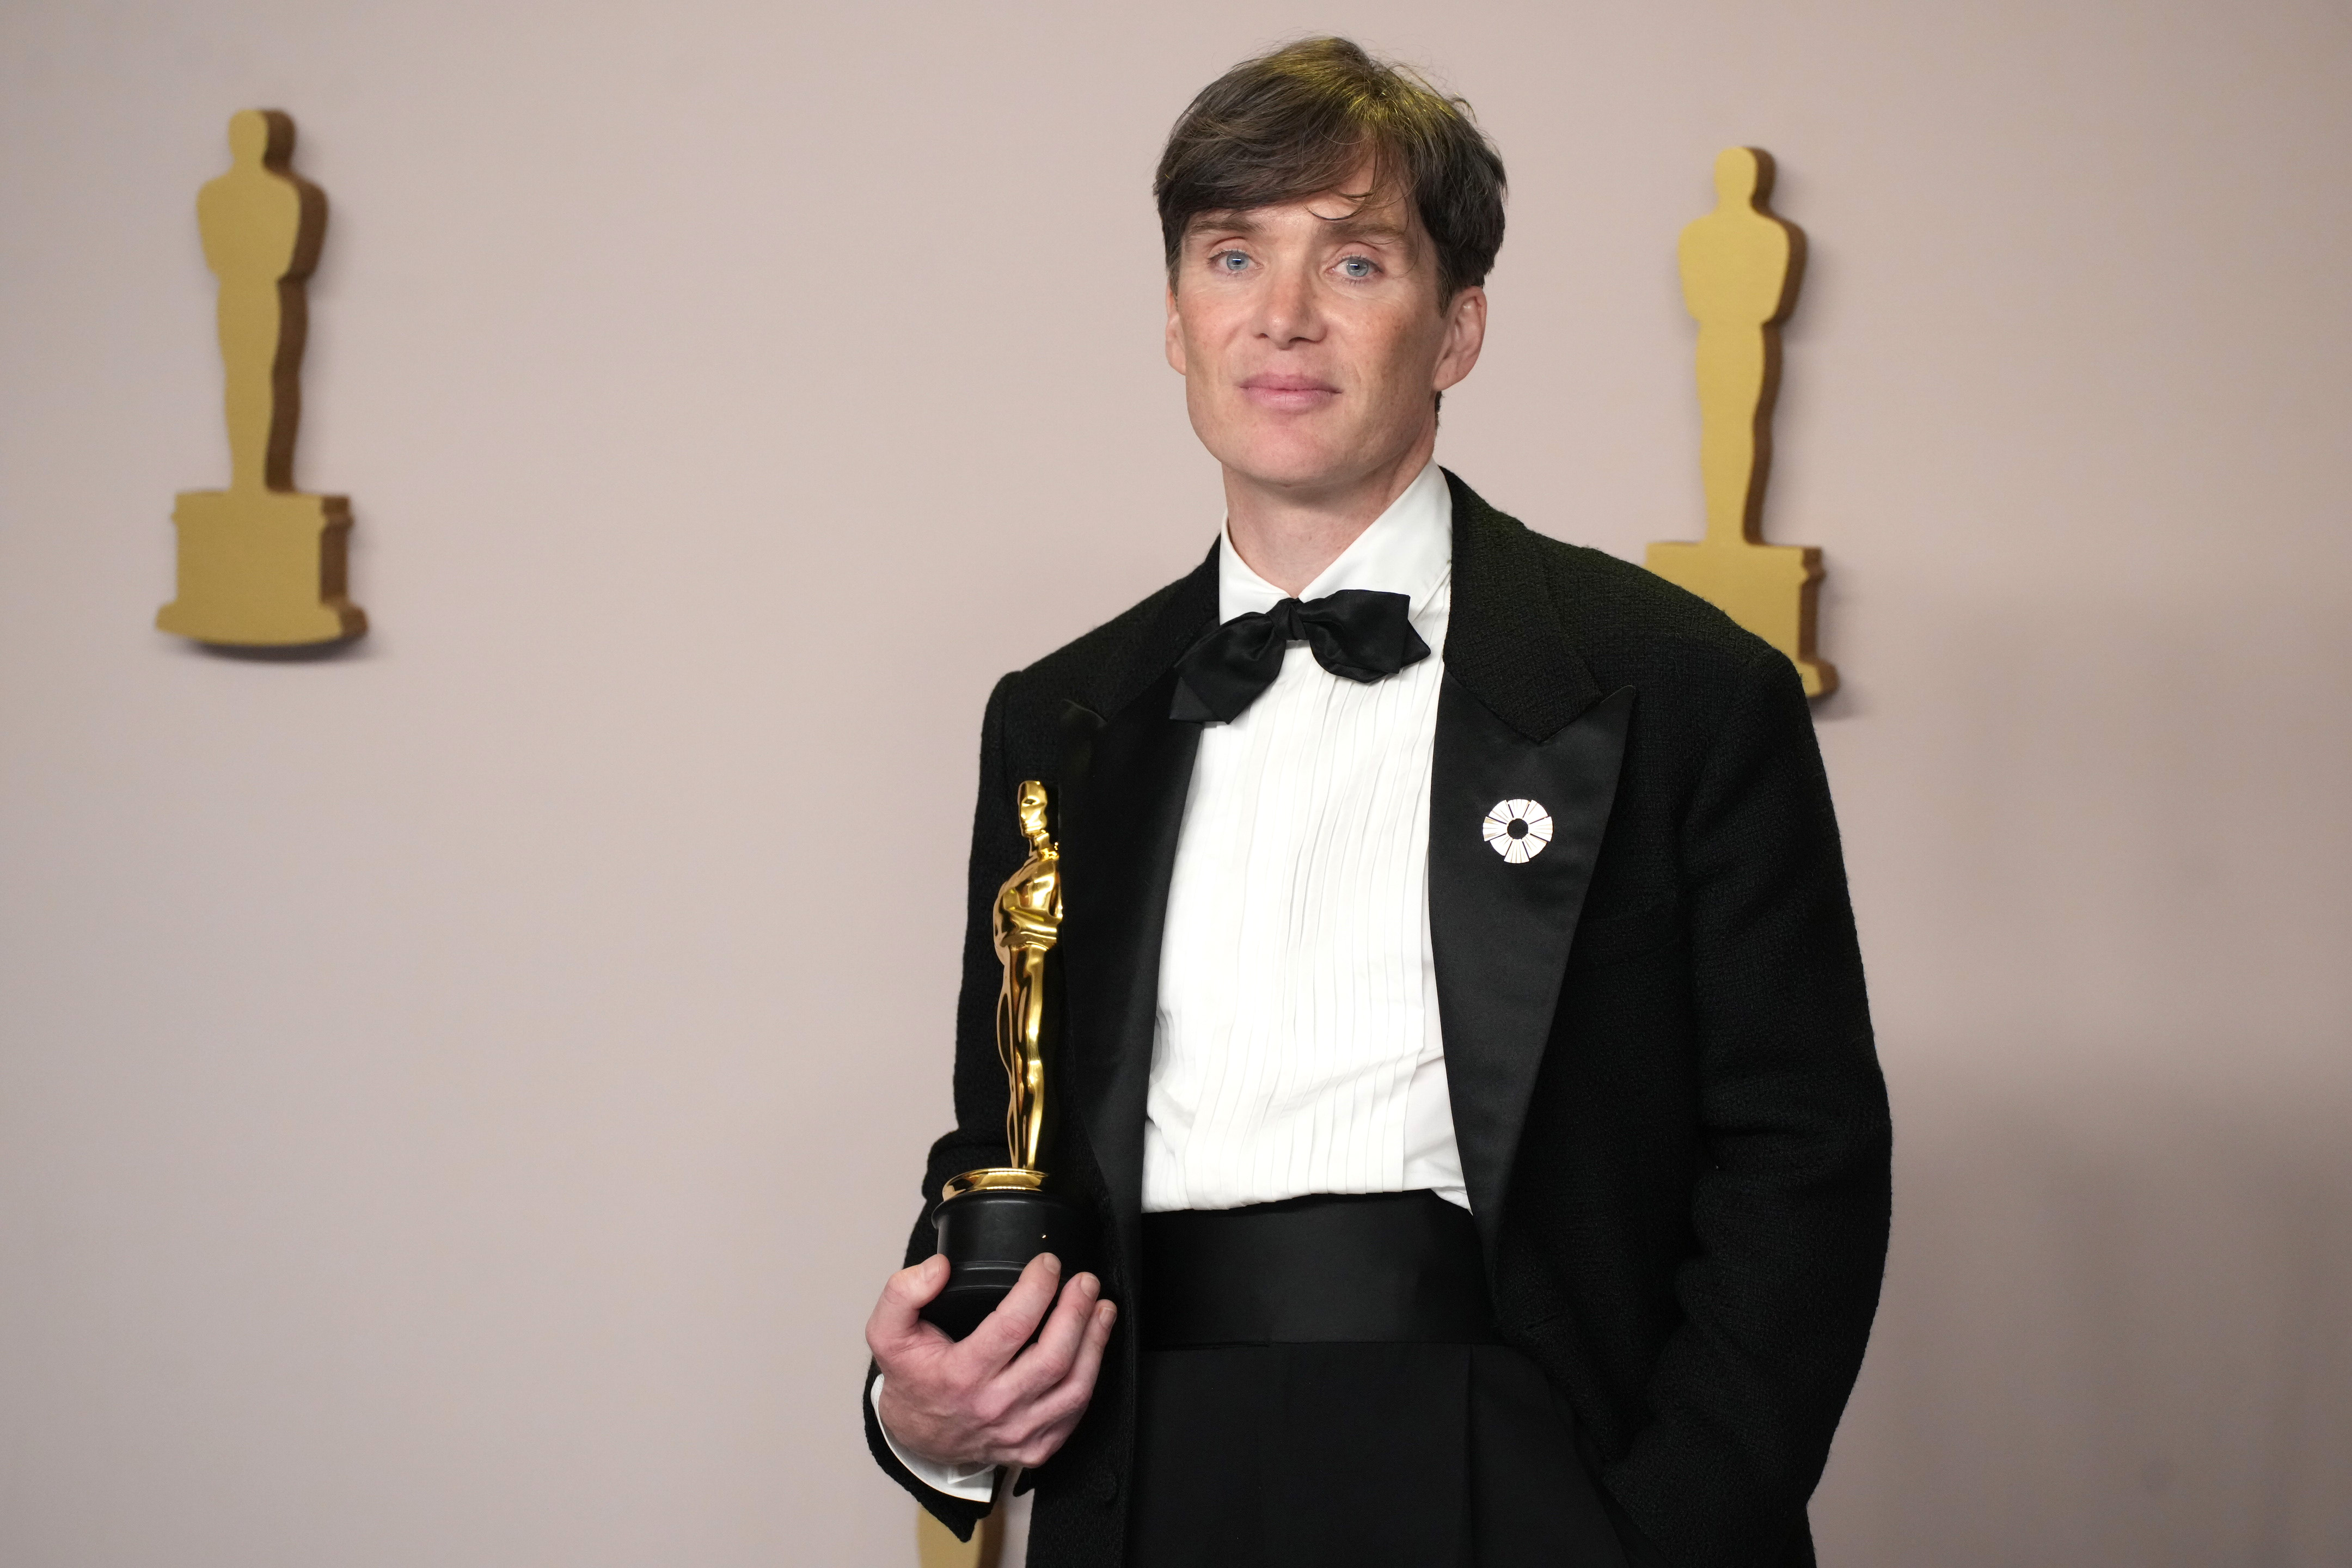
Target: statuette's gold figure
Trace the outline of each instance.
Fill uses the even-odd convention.
[[[1064,912],[1059,854],[1047,826],[1048,795],[1043,783],[1028,780],[1020,785],[1017,806],[1021,831],[1030,846],[1030,858],[1002,885],[992,907],[992,942],[1004,969],[996,1014],[996,1040],[1011,1089],[1006,1121],[1008,1160],[1006,1166],[967,1173],[948,1183],[947,1194],[986,1187],[1037,1187],[1045,1178],[1042,1162],[1048,1106],[1045,1033],[1046,1026],[1045,959],[1056,943]]]
[[[1822,570],[1818,548],[1762,543],[1761,510],[1770,451],[1770,420],[1780,372],[1779,325],[1792,309],[1805,254],[1802,233],[1766,210],[1774,168],[1768,153],[1735,147],[1719,154],[1715,172],[1718,206],[1685,228],[1677,249],[1686,306],[1699,325],[1696,371],[1702,415],[1701,464],[1706,503],[1706,533],[1702,542],[1654,542],[1646,553],[1648,569],[1701,595],[1786,654],[1797,667],[1809,695],[1835,689],[1836,670],[1814,656],[1816,592]]]
[[[1043,1037],[1045,1018],[1045,970],[1046,955],[1056,943],[1064,911],[1058,851],[1047,831],[1047,795],[1042,783],[1028,781],[1021,785],[1018,810],[1022,832],[1032,848],[1029,859],[1001,888],[994,908],[993,945],[1005,969],[997,1014],[997,1043],[1012,1087],[1006,1121],[1010,1166],[1040,1172],[1046,1090]]]
[[[179,536],[177,597],[156,616],[160,628],[212,644],[256,646],[328,644],[365,631],[365,616],[346,595],[346,538],[352,522],[346,498],[294,492],[290,470],[299,409],[299,373],[307,326],[303,281],[316,267],[327,217],[324,194],[289,169],[295,132],[290,117],[276,110],[247,110],[233,115],[229,126],[232,170],[203,186],[196,206],[206,261],[218,279],[217,323],[225,372],[225,407],[230,451],[229,489],[180,494],[173,515]]]

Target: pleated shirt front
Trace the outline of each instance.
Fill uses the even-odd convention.
[[[1307,1194],[1429,1189],[1467,1206],[1446,1086],[1427,912],[1428,795],[1450,595],[1452,498],[1434,463],[1298,597],[1308,600],[1349,588],[1402,593],[1431,656],[1379,682],[1360,684],[1324,671],[1304,642],[1290,645],[1276,682],[1233,723],[1203,726],[1181,829],[1167,907],[1145,1134],[1142,1207],[1148,1212],[1227,1208]],[[1220,551],[1220,620],[1267,610],[1286,595],[1243,563],[1227,533]]]

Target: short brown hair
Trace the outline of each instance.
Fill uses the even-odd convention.
[[[1465,100],[1443,94],[1408,68],[1375,59],[1350,39],[1324,37],[1302,40],[1234,67],[1195,97],[1172,129],[1153,184],[1172,287],[1186,228],[1202,214],[1282,205],[1339,189],[1370,158],[1375,191],[1392,186],[1414,207],[1438,254],[1441,309],[1463,289],[1483,282],[1503,241],[1505,174],[1501,158],[1476,126]]]

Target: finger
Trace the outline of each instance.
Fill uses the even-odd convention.
[[[1073,1415],[1037,1434],[1025,1443],[1014,1447],[1003,1462],[1026,1468],[1041,1466],[1053,1457],[1066,1442],[1077,1423],[1081,1412]]]
[[[1113,1302],[1099,1301],[1087,1319],[1085,1331],[1067,1374],[1054,1387],[1042,1394],[1027,1406],[1028,1432],[1014,1438],[1011,1450],[1013,1460],[1026,1465],[1041,1464],[1065,1440],[1089,1405],[1118,1311]]]
[[[967,1363],[992,1376],[1013,1360],[1043,1320],[1055,1297],[1060,1276],[1060,1262],[1053,1254],[1041,1254],[1030,1260],[1012,1290],[957,1348]]]
[[[1118,1314],[1116,1304],[1106,1300],[1097,1302],[1086,1321],[1084,1332],[1068,1370],[1061,1381],[1041,1397],[1041,1405],[1070,1400],[1076,1412],[1082,1412],[1092,1394]]]
[[[1024,1440],[1012,1446],[1008,1460],[1027,1467],[1041,1465],[1061,1447],[1087,1410],[1118,1312],[1115,1304],[1106,1301],[1098,1303],[1088,1321],[1087,1332],[1070,1373],[1062,1384],[1037,1402],[1031,1412],[1042,1421]]]
[[[917,1336],[924,1326],[918,1316],[920,1308],[937,1297],[947,1282],[949,1269],[945,1258],[936,1256],[892,1275],[886,1284],[866,1326],[869,1347],[880,1357],[887,1346],[895,1347]]]
[[[1099,1281],[1090,1273],[1081,1273],[1067,1283],[1036,1342],[1024,1349],[997,1380],[998,1386],[1012,1395],[1016,1405],[1060,1384],[1071,1368],[1099,1298]]]

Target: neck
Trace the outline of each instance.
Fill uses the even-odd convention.
[[[1407,489],[1433,457],[1436,432],[1433,419],[1419,438],[1394,460],[1344,480],[1308,486],[1286,486],[1254,479],[1226,466],[1223,473],[1229,535],[1242,560],[1264,580],[1297,597]]]

